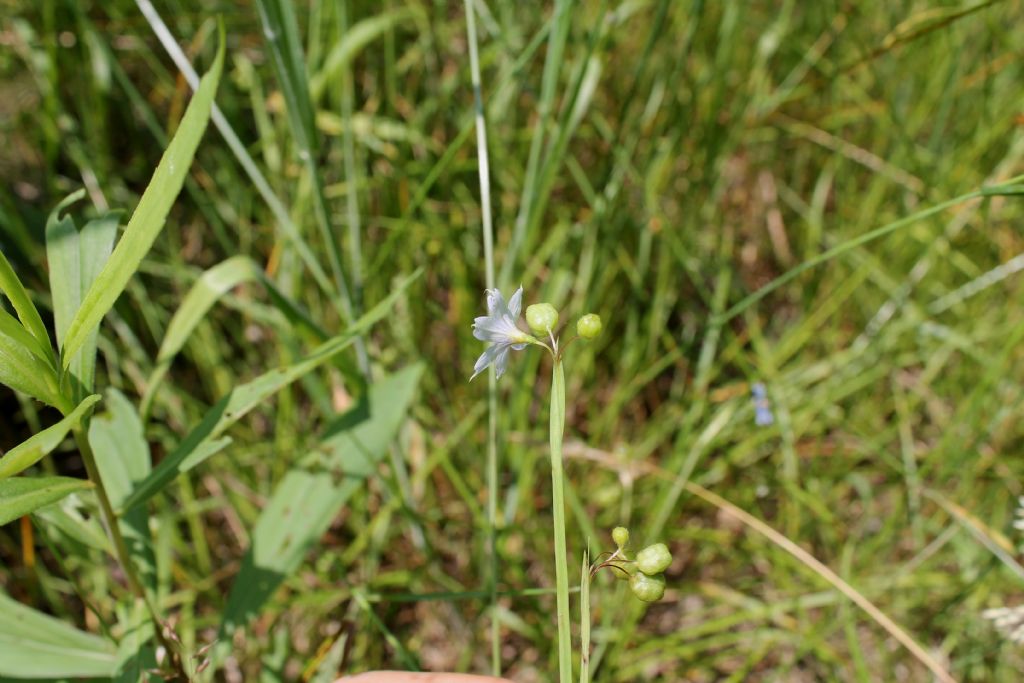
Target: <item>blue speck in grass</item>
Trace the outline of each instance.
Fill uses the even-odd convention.
[[[774,424],[774,416],[771,410],[767,395],[767,390],[763,383],[758,382],[751,386],[751,391],[753,398],[755,413],[755,424],[759,426],[769,426]]]

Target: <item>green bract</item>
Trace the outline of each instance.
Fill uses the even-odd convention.
[[[659,574],[667,569],[672,560],[672,556],[665,543],[658,543],[649,546],[640,551],[636,557],[636,565],[640,572],[650,576]]]
[[[588,339],[596,338],[601,332],[603,327],[601,318],[596,314],[591,313],[583,316],[577,321],[577,332],[579,336]]]
[[[546,334],[554,330],[557,325],[559,316],[558,311],[550,303],[539,303],[528,306],[526,310],[526,317],[527,323],[532,330],[539,334]]]

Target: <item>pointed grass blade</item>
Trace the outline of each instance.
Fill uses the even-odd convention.
[[[272,370],[249,382],[234,388],[207,412],[201,423],[192,430],[177,449],[165,458],[122,504],[121,511],[129,510],[150,498],[181,473],[193,468],[221,448],[207,452],[211,447],[210,441],[216,438],[255,407],[284,387],[312,371],[355,342],[360,335],[385,316],[410,283],[420,275],[418,270],[397,286],[392,293],[341,334],[321,344],[302,360],[291,365]]]
[[[70,430],[79,424],[90,408],[101,398],[97,395],[92,395],[83,400],[70,414],[55,424],[34,435],[9,451],[0,460],[0,480],[16,475],[33,465],[55,449],[64,439]]]
[[[0,525],[4,525],[37,509],[55,502],[74,492],[91,487],[91,483],[85,480],[65,477],[17,477],[0,480]]]
[[[62,364],[67,368],[79,349],[83,347],[122,292],[161,230],[172,205],[181,189],[209,120],[224,61],[224,41],[222,37],[213,66],[204,76],[181,121],[174,137],[167,148],[122,236],[109,259],[89,289],[68,328],[62,351]]]

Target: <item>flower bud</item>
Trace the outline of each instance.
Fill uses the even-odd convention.
[[[639,572],[630,577],[630,588],[636,597],[645,602],[656,602],[664,596],[666,582],[663,574],[657,574],[652,576]]]
[[[596,314],[591,313],[583,316],[577,321],[577,334],[586,339],[592,339],[597,337],[602,332],[602,322],[600,317]]]
[[[542,334],[546,334],[553,330],[557,326],[559,314],[557,310],[550,303],[539,303],[528,306],[526,310],[526,319],[529,326],[535,333]]]
[[[672,561],[672,556],[665,543],[658,543],[649,546],[638,552],[636,558],[636,565],[641,573],[651,576],[659,574],[667,569]]]
[[[619,525],[618,527],[614,528],[611,534],[613,540],[620,549],[627,545],[630,535],[628,529]]]

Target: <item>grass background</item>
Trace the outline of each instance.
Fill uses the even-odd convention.
[[[607,530],[626,523],[639,543],[664,539],[674,551],[667,599],[645,610],[607,576],[594,589],[596,680],[928,680],[925,669],[871,620],[796,559],[681,489],[689,478],[774,526],[848,580],[964,680],[1014,680],[1024,661],[979,613],[1020,599],[1022,581],[978,539],[1016,544],[1011,522],[1021,483],[1021,382],[1021,200],[1002,196],[958,205],[809,271],[725,322],[719,314],[790,268],[887,222],[1023,171],[1021,2],[588,2],[476,3],[490,157],[498,278],[505,293],[522,282],[528,302],[552,301],[567,321],[592,310],[606,320],[601,339],[572,347],[567,369],[571,568],[585,547],[608,548]],[[465,16],[461,2],[310,2],[297,7],[316,108],[315,168],[348,266],[361,268],[365,303],[382,300],[398,279],[421,266],[425,272],[366,344],[375,368],[391,371],[422,360],[427,368],[397,452],[405,473],[386,466],[357,495],[237,647],[226,680],[297,680],[349,626],[349,670],[413,665],[432,670],[487,671],[486,385],[466,382],[480,347],[469,325],[483,309],[484,261]],[[133,207],[190,93],[134,2],[3,1],[0,39],[0,241],[29,287],[45,292],[44,217],[65,194],[84,185],[95,208]],[[99,374],[137,401],[171,316],[201,271],[239,253],[253,258],[328,331],[344,328],[223,140],[211,126],[167,228],[102,330]],[[352,388],[332,369],[286,391],[231,430],[235,443],[168,491],[154,506],[174,561],[167,604],[181,639],[198,647],[209,642],[260,506],[329,413],[346,405]],[[529,591],[553,585],[546,435],[548,361],[535,352],[519,354],[501,382],[499,548],[503,670],[518,682],[550,680],[554,651],[554,597]],[[158,7],[193,62],[208,63],[215,48],[217,15],[227,24],[228,62],[216,101],[326,268],[329,251],[317,230],[317,188],[301,161],[255,7],[182,1]],[[155,400],[147,436],[159,456],[228,389],[308,350],[299,333],[268,324],[263,290],[244,285],[206,316]],[[0,528],[0,586],[11,595],[91,629],[112,613],[122,586],[84,557],[59,558],[41,544],[35,565],[25,562],[18,526]],[[0,444],[7,449],[52,417],[4,389]],[[766,383],[777,423],[756,428],[748,386]],[[68,450],[43,466],[81,476],[77,454]],[[86,611],[69,586],[68,572],[91,589],[95,604]],[[341,68],[322,76],[323,64],[339,45],[351,47]]]

